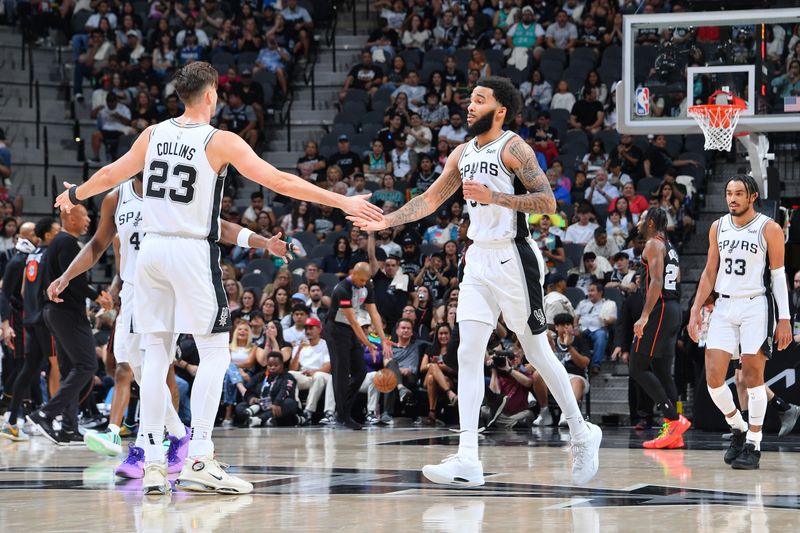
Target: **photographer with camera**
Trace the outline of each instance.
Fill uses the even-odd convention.
[[[533,418],[533,414],[528,408],[528,394],[531,390],[534,382],[529,372],[529,367],[522,364],[522,350],[515,346],[514,351],[500,351],[488,352],[487,361],[491,375],[489,388],[492,393],[501,395],[506,399],[501,412],[493,421],[492,407],[485,405],[481,408],[481,421],[487,427],[493,423],[505,429],[511,429],[521,423],[529,426]]]
[[[554,352],[566,369],[575,398],[580,403],[585,393],[589,390],[588,368],[592,358],[588,355],[592,352],[585,339],[574,335],[573,328],[573,317],[566,313],[560,313],[554,317],[555,335],[551,339]],[[540,409],[540,414],[533,423],[536,426],[548,426],[552,424],[552,417],[548,407],[548,389],[540,374],[535,372],[533,378],[533,387],[535,396]],[[562,414],[558,425],[564,428],[567,424],[566,420]]]
[[[237,404],[235,411],[237,422],[244,421],[248,422],[249,427],[272,426],[294,426],[303,421],[298,415],[299,407],[295,397],[297,386],[297,381],[286,369],[281,352],[272,351],[267,356],[267,371],[257,374],[251,381],[251,385],[246,392],[244,401]]]

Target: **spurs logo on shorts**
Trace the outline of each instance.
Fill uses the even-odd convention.
[[[229,316],[229,308],[227,307],[223,307],[220,311],[220,316],[218,322],[219,327],[224,327],[228,325]]]

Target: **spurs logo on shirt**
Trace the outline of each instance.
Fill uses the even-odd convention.
[[[730,214],[724,216],[719,219],[717,230],[717,243],[720,255],[720,260],[715,287],[717,293],[725,295],[736,295],[742,297],[757,296],[766,293],[765,274],[767,267],[767,251],[766,242],[763,235],[763,230],[770,217],[759,213],[747,225],[740,227],[736,227]]]
[[[458,167],[463,181],[475,180],[486,186],[492,191],[510,194],[525,194],[525,189],[513,173],[506,168],[502,161],[502,155],[505,144],[514,137],[514,132],[506,131],[495,140],[479,148],[475,139],[466,144],[458,163]],[[526,214],[494,204],[486,205],[469,200],[466,205],[471,222],[468,232],[468,239],[479,242],[509,240],[528,237],[529,233]]]
[[[118,186],[119,195],[115,215],[115,222],[120,240],[120,278],[127,283],[133,283],[136,266],[136,262],[141,242],[144,236],[142,220],[142,199],[134,190],[134,178]]]

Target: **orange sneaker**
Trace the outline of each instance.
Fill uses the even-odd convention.
[[[691,427],[691,422],[682,415],[676,420],[665,420],[661,430],[656,438],[652,440],[643,442],[643,447],[648,449],[677,448],[683,446],[682,434]]]

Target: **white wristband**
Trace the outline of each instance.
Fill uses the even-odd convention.
[[[250,236],[254,234],[253,231],[247,228],[242,228],[238,234],[237,239],[237,246],[244,248],[250,248],[249,241]]]
[[[771,270],[772,291],[778,307],[778,318],[781,320],[790,318],[789,298],[788,289],[785,273],[785,266]]]

